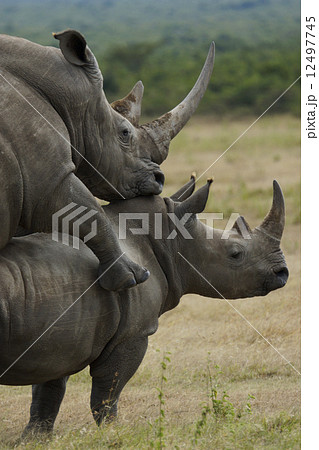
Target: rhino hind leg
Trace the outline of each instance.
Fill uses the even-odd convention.
[[[97,360],[92,363],[90,371],[92,378],[91,405],[91,409],[94,419],[98,426],[111,421],[117,417],[117,409],[119,397],[123,388],[129,380],[135,373],[142,361],[147,349],[148,341],[148,337],[143,337],[136,339],[131,339],[116,346],[110,355],[107,354],[107,349],[101,354]]]
[[[44,433],[51,433],[53,430],[55,420],[59,411],[59,409],[65,393],[68,377],[63,377],[63,378],[32,386],[32,401],[30,409],[30,419],[28,424],[24,430],[22,437],[23,438],[37,434]]]
[[[150,272],[129,259],[121,250],[118,239],[106,214],[88,189],[74,174],[70,173],[50,195],[50,200],[44,199],[38,204],[34,212],[29,228],[35,231],[52,232],[52,215],[58,212],[57,218],[59,231],[63,230],[63,221],[68,215],[68,233],[72,236],[86,241],[86,245],[90,248],[100,261],[99,282],[104,289],[111,291],[123,290],[134,286],[147,280]],[[64,214],[60,211],[65,208]],[[96,225],[96,234],[93,230]]]

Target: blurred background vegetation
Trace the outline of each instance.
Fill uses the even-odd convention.
[[[0,0],[0,32],[20,36],[45,45],[58,45],[50,34],[68,27],[77,29],[84,34],[100,65],[105,80],[104,86],[109,101],[123,97],[140,78],[146,86],[142,112],[148,116],[157,115],[170,109],[181,100],[194,84],[204,61],[211,41],[216,42],[216,56],[213,80],[200,106],[199,113],[208,114],[240,116],[247,114],[261,114],[300,74],[300,0],[173,0]],[[286,94],[271,111],[276,113],[291,112],[296,115],[300,115],[300,89],[299,85]]]

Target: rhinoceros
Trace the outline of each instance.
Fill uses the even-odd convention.
[[[66,211],[69,205],[81,205],[82,210],[89,211],[79,230],[79,237],[83,239],[94,234],[91,227],[96,224],[97,233],[86,243],[100,260],[100,285],[106,289],[115,290],[130,287],[147,279],[149,272],[132,261],[121,252],[119,244],[108,219],[93,196],[109,201],[118,198],[128,199],[140,195],[158,194],[162,191],[164,176],[159,166],[167,156],[170,141],[182,128],[194,112],[207,87],[213,69],[214,47],[212,43],[200,76],[188,96],[175,108],[154,121],[138,126],[144,85],[140,81],[125,98],[117,101],[111,106],[107,101],[102,89],[103,79],[96,60],[82,35],[75,29],[53,34],[59,40],[60,48],[41,46],[23,39],[4,35],[0,35],[0,124],[0,176],[1,180],[0,197],[0,249],[4,247],[17,232],[18,226],[31,231],[50,232],[52,227],[52,215],[59,212],[58,225],[62,223],[62,211]],[[69,214],[69,234],[77,229],[79,214]]]
[[[284,199],[278,183],[274,181],[272,207],[261,225],[251,230],[242,217],[237,220],[227,239],[223,239],[222,230],[214,230],[213,239],[207,239],[207,231],[211,229],[195,216],[205,208],[211,181],[191,195],[194,184],[193,180],[176,196],[164,199],[159,196],[140,197],[125,201],[119,201],[104,207],[115,229],[119,229],[120,214],[141,213],[149,216],[149,234],[136,234],[137,222],[132,219],[127,222],[130,230],[121,242],[122,249],[141,264],[147,263],[152,271],[152,277],[134,289],[115,293],[102,290],[95,281],[98,259],[84,243],[79,250],[53,243],[46,234],[34,234],[27,237],[13,239],[0,255],[0,340],[1,346],[0,383],[8,385],[34,384],[30,420],[25,432],[33,430],[51,431],[65,391],[68,377],[89,365],[92,378],[91,409],[97,424],[116,416],[118,400],[122,389],[138,368],[146,352],[149,336],[157,331],[159,315],[176,307],[184,293],[195,293],[209,297],[234,299],[266,294],[285,285],[288,278],[288,271],[280,245],[285,220]],[[180,220],[185,217],[184,227],[193,239],[186,238],[180,231]],[[243,222],[248,235],[245,239],[241,233]],[[162,223],[161,236],[157,228],[159,217]]]

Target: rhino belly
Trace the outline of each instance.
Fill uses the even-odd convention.
[[[116,308],[106,314],[108,321],[102,326],[98,326],[98,318],[104,315],[102,311],[84,308],[82,303],[95,302],[94,296],[85,295],[62,317],[60,317],[70,304],[66,301],[62,306],[60,301],[58,306],[52,302],[31,311],[26,310],[20,305],[15,304],[7,316],[10,315],[9,320],[4,321],[4,314],[0,317],[0,384],[20,385],[27,384],[35,384],[58,378],[78,372],[96,359],[116,332],[118,321]],[[2,378],[3,371],[7,372]],[[7,370],[12,365],[11,369]]]

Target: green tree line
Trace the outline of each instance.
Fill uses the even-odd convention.
[[[216,38],[216,55],[213,75],[208,89],[198,111],[203,114],[227,114],[231,115],[248,114],[260,114],[294,82],[300,74],[300,53],[292,46],[287,45],[286,48],[271,46],[266,46],[262,43],[257,46],[251,47],[237,41],[233,42],[222,35]],[[168,46],[162,41],[153,43],[141,43],[116,46],[99,58],[101,70],[104,76],[104,86],[107,97],[111,100],[124,96],[139,79],[143,81],[145,88],[143,111],[145,115],[154,115],[168,110],[180,102],[193,86],[204,62],[209,47],[183,51],[179,46],[173,47]],[[274,107],[275,112],[290,112],[300,115],[300,83],[298,82]]]
[[[300,74],[300,0],[89,0],[0,0],[0,32],[23,37],[45,45],[59,45],[52,37],[51,32],[73,27],[83,33],[98,59],[105,80],[104,85],[108,100],[113,100],[124,96],[139,79],[143,81],[145,88],[143,111],[145,115],[156,115],[169,109],[182,100],[194,84],[204,62],[211,39],[216,42],[216,54],[215,67],[211,83],[200,106],[199,113],[229,114],[234,115],[262,113]],[[273,107],[271,111],[300,113],[300,84],[296,85]]]

